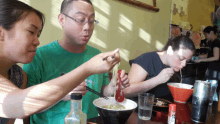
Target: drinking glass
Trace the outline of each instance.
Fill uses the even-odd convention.
[[[149,93],[141,93],[139,94],[138,95],[138,115],[139,119],[144,120],[150,120],[151,118],[153,106],[154,100],[154,95]]]
[[[216,97],[217,95],[217,94],[216,90],[218,85],[218,81],[216,80],[205,80],[211,83],[210,96],[209,105],[212,105],[214,99],[217,99],[215,98],[219,99]],[[218,101],[219,100],[217,100],[217,101]],[[215,100],[215,101],[216,101],[216,100]]]

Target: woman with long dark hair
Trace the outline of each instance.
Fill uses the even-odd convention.
[[[124,92],[127,97],[135,97],[140,93],[144,93],[146,92],[154,94],[156,98],[161,98],[166,99],[172,101],[173,99],[171,94],[166,83],[169,82],[173,82],[172,78],[171,78],[175,72],[179,72],[182,68],[186,66],[186,64],[191,58],[195,50],[195,47],[193,41],[189,38],[185,36],[182,36],[184,35],[173,38],[171,38],[167,43],[162,51],[154,52],[148,52],[141,55],[133,60],[130,60],[129,62],[131,66],[130,72],[129,72],[128,76],[130,83],[130,87],[124,89]]]
[[[218,29],[217,31],[217,26],[211,27],[213,26],[210,26],[206,27],[203,31],[206,38],[210,43],[211,41],[210,49],[209,47],[208,54],[200,56],[200,59],[195,60],[196,63],[203,62],[214,62],[214,61],[219,63],[220,62],[219,57],[220,56],[219,51],[220,45],[220,41],[217,37]]]

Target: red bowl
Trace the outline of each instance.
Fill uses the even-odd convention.
[[[189,99],[193,92],[193,89],[190,89],[194,86],[192,85],[180,83],[167,83],[168,86],[175,102],[182,103],[186,103],[188,99]]]

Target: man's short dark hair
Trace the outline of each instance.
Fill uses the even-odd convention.
[[[87,2],[92,5],[92,4],[91,0],[63,0],[62,5],[61,3],[61,8],[60,13],[67,13],[70,9],[72,4],[70,4],[74,1],[83,1]]]

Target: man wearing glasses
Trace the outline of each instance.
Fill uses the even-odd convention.
[[[61,12],[58,17],[59,22],[63,29],[63,39],[55,41],[39,48],[36,53],[34,60],[29,64],[23,65],[23,68],[27,74],[28,78],[28,86],[36,85],[43,82],[47,81],[60,76],[63,73],[67,73],[87,61],[94,56],[100,53],[99,50],[88,45],[87,44],[93,32],[94,26],[99,22],[95,20],[94,9],[90,0],[63,0],[61,7]],[[91,88],[101,93],[105,96],[109,96],[114,93],[114,83],[109,81],[108,74],[107,73],[103,74],[99,74],[93,75],[89,77],[76,88],[72,92],[82,93],[84,95],[82,101],[82,105],[83,112],[87,114],[87,118],[91,118],[99,116],[97,110],[93,104],[93,101],[98,98],[98,96],[86,90],[86,85]],[[58,103],[47,110],[43,112],[34,115],[30,117],[30,124],[64,124],[64,119],[66,115],[70,112],[70,98],[71,97],[67,96]],[[129,82],[124,70],[123,70],[121,75],[124,88],[129,86]],[[110,56],[106,61],[111,58]],[[61,90],[56,92],[62,92]]]

